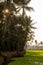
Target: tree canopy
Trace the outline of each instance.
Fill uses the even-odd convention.
[[[29,11],[33,10],[33,8],[26,5],[29,3],[30,3],[31,0],[13,0],[13,4],[11,1],[12,0],[6,0],[8,1],[1,2],[0,5],[0,42],[2,51],[18,51],[16,52],[21,51],[25,50],[24,49],[24,47],[27,41],[29,41],[34,38],[34,31],[31,30],[36,28],[35,27],[34,28],[33,23],[30,16],[28,17],[25,12],[25,9]],[[17,15],[21,9],[23,9],[22,14],[21,16],[21,14]],[[5,48],[6,48],[6,49],[5,50]]]

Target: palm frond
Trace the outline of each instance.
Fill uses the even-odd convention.
[[[33,34],[35,32],[31,29],[28,34],[30,33]]]
[[[21,8],[19,7],[15,9],[17,9],[17,12],[20,12]]]
[[[23,4],[28,5],[26,4],[30,3],[31,0],[13,0],[14,3],[18,5],[22,5]]]
[[[37,23],[38,22],[35,22],[33,23],[30,24],[33,25]]]
[[[25,6],[25,9],[31,12],[32,9],[33,11],[35,10],[31,7]]]
[[[31,0],[26,0],[25,6],[26,5],[29,3],[30,3]]]
[[[36,27],[30,26],[30,28],[34,29],[38,29]]]

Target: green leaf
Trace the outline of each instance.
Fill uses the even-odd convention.
[[[25,9],[31,12],[32,9],[33,11],[35,10],[31,7],[25,6]]]

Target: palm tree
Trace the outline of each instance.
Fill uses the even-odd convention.
[[[42,40],[39,44],[39,45],[43,46],[43,43]]]
[[[14,21],[14,17],[15,17],[13,13],[13,11],[16,12],[16,7],[12,5],[14,4],[11,3],[11,0],[5,0],[5,1],[0,3],[0,21],[1,19],[0,27],[2,23],[2,26],[0,30],[3,30],[0,32],[4,32],[2,34],[4,35],[1,36],[2,40],[1,42],[4,50],[7,50],[5,49],[6,45],[3,46],[3,42],[5,44],[6,39],[7,41],[8,44],[7,44],[9,48],[10,51],[9,39],[11,36],[8,37],[8,40],[6,36],[5,38],[6,34],[9,35],[13,33],[7,31],[10,30],[10,27],[12,23],[10,22]],[[12,28],[14,26],[13,24]],[[9,5],[8,6],[8,4],[9,4]],[[9,33],[10,34],[8,34],[8,33]]]
[[[37,46],[38,42],[37,44],[37,40],[35,40],[36,46]]]
[[[4,2],[2,6],[3,6],[3,8],[1,12],[2,12],[2,18],[1,22],[3,23],[4,20],[4,24],[1,26],[3,27],[2,30],[3,31],[2,38],[2,42],[1,43],[5,43],[5,45],[7,41],[7,45],[4,46],[4,51],[6,46],[7,48],[6,49],[8,48],[12,50],[12,47],[14,51],[19,51],[24,50],[24,47],[27,41],[29,40],[29,42],[32,38],[33,40],[34,32],[31,30],[34,29],[33,24],[31,18],[31,17],[26,16],[25,13],[25,9],[29,10],[29,11],[34,8],[28,7],[27,8],[27,4],[30,3],[31,0],[13,0],[14,2],[15,3],[11,3],[11,0],[8,0]],[[19,14],[19,16],[16,16],[18,12],[22,9],[21,8],[23,9],[22,18]],[[13,10],[16,14],[16,15],[14,13],[13,15]],[[15,6],[19,5],[18,6],[18,7]],[[10,3],[9,5],[7,4]],[[1,45],[3,46],[4,44]],[[25,19],[24,17],[25,15]],[[6,12],[7,12],[7,13],[6,14]],[[0,19],[1,19],[1,18],[0,17]],[[13,44],[12,45],[12,43],[13,43]],[[7,46],[8,46],[9,47],[7,47]],[[17,13],[16,13],[16,12],[17,12]]]

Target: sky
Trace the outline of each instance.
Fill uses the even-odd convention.
[[[34,29],[35,33],[35,40],[36,38],[39,42],[42,41],[43,41],[43,0],[31,0],[31,1],[29,5],[29,6],[34,7],[32,8],[36,11],[33,11],[30,13],[27,12],[27,14],[31,16],[33,20],[33,22],[37,22],[34,26],[38,28],[35,30]]]
[[[34,26],[38,28],[35,30],[34,29],[35,33],[35,39],[39,40],[38,41],[38,42],[43,41],[43,0],[32,0],[29,5],[30,6],[34,8],[32,9],[36,10],[31,12],[32,13],[26,13],[31,16],[33,20],[33,22],[37,22]]]

